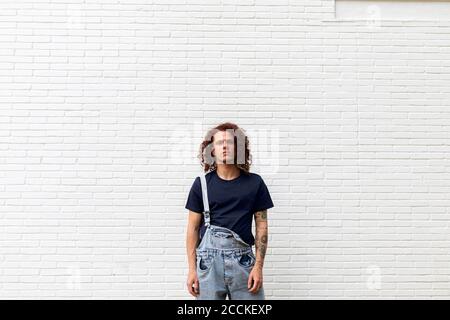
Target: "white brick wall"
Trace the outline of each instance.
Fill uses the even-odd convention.
[[[98,0],[94,1],[4,0],[0,1],[0,293],[1,298],[190,298],[185,289],[187,266],[184,243],[187,212],[183,207],[192,181],[200,171],[195,156],[202,131],[222,121],[235,121],[253,134],[253,142],[266,131],[279,136],[272,163],[265,162],[264,142],[254,144],[256,172],[263,174],[276,206],[270,213],[270,236],[264,276],[267,299],[364,298],[450,298],[450,211],[450,107],[450,21],[385,21],[381,19],[345,21],[334,19],[334,0],[276,1],[200,1]]]

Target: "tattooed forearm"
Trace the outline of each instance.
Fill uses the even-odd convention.
[[[257,255],[256,258],[256,265],[257,265],[262,268],[263,266],[267,248],[268,236],[267,228],[261,226],[256,228],[256,239],[255,243]]]
[[[256,265],[262,268],[264,263],[264,259],[266,254],[268,239],[267,213],[267,210],[263,210],[255,213],[256,229],[255,245],[256,247]]]
[[[267,235],[262,235],[259,240],[259,245],[258,250],[260,253],[262,258],[265,258],[265,256],[267,248]]]

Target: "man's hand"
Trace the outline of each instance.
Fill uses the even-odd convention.
[[[249,292],[254,293],[256,294],[260,289],[263,283],[263,275],[262,268],[256,265],[252,268],[252,269],[249,275],[248,284],[248,286]]]
[[[187,282],[187,287],[189,292],[192,296],[197,297],[199,294],[199,283],[197,275],[197,272],[194,270],[190,271],[189,270]]]

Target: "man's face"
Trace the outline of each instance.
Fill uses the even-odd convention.
[[[216,158],[216,163],[221,164],[234,164],[234,136],[232,132],[228,131],[220,131],[214,134],[213,145],[213,151]]]

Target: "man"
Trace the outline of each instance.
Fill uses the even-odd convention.
[[[274,206],[266,185],[259,174],[249,173],[251,157],[248,138],[236,124],[224,123],[210,130],[201,145],[199,157],[205,173],[205,179],[196,178],[191,188],[185,208],[189,210],[186,243],[189,267],[187,286],[189,293],[198,299],[235,299],[265,299],[263,284],[263,268],[268,239],[267,209]],[[206,185],[206,206],[211,206],[205,211],[205,196],[202,197],[202,190]],[[256,240],[252,233],[252,220],[254,216]],[[252,245],[256,247],[256,257],[253,252]]]

